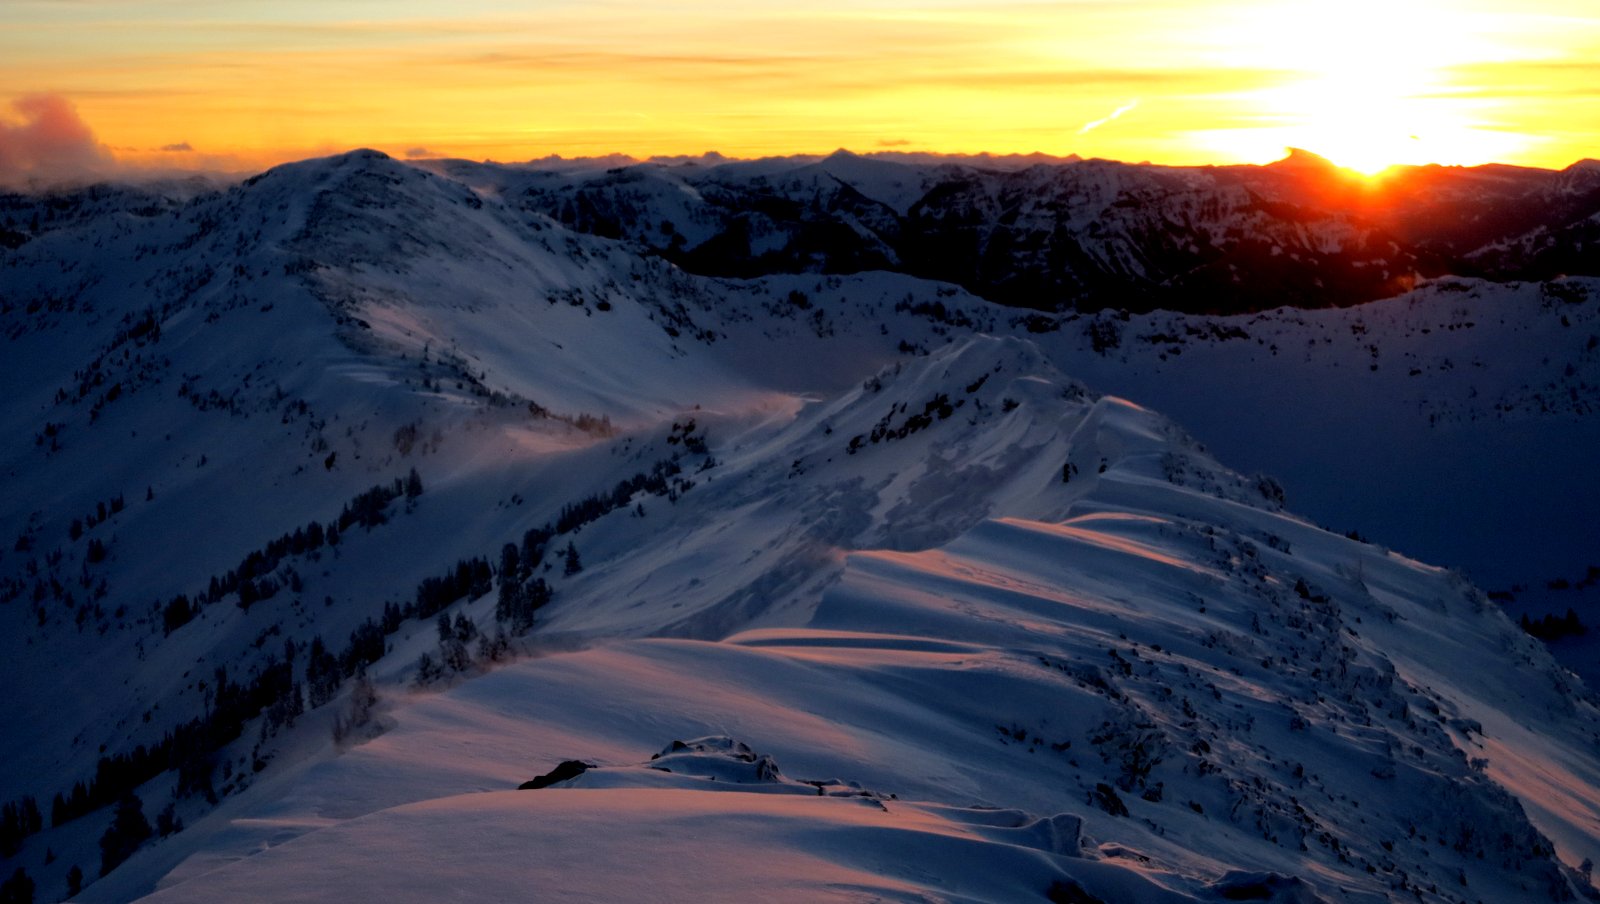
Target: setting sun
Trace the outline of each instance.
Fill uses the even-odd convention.
[[[1458,79],[1459,71],[1474,64],[1510,60],[1516,53],[1492,37],[1500,19],[1450,4],[1420,0],[1278,3],[1242,8],[1217,40],[1233,60],[1245,60],[1282,74],[1270,83],[1241,93],[1239,100],[1264,122],[1259,128],[1212,133],[1209,146],[1250,159],[1270,158],[1286,146],[1309,148],[1340,165],[1371,175],[1395,164],[1477,164],[1520,157],[1535,140],[1497,126],[1493,115],[1504,101],[1483,95]]]

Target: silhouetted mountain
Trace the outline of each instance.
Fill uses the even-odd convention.
[[[584,232],[637,242],[696,273],[744,277],[777,273],[850,273],[882,268],[954,282],[995,302],[1043,310],[1121,308],[1217,313],[1350,304],[1397,294],[1422,277],[1459,273],[1514,280],[1598,271],[1589,254],[1600,204],[1591,167],[1581,164],[1561,173],[1497,166],[1471,168],[1403,167],[1369,180],[1298,149],[1269,166],[1185,168],[1125,164],[1099,160],[1043,163],[1020,169],[984,168],[981,161],[932,163],[838,153],[824,159],[678,167],[644,164],[603,171],[571,171],[506,186],[508,201]]]

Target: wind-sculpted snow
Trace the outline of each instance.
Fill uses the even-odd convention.
[[[493,900],[516,893],[586,900],[752,896],[768,899],[1134,900],[1433,901],[1562,900],[1588,886],[1575,867],[1596,853],[1599,712],[1542,650],[1460,579],[1281,513],[1271,493],[1217,465],[1157,415],[1063,382],[1022,342],[979,340],[881,374],[840,398],[744,436],[653,537],[632,534],[625,553],[600,547],[548,616],[552,634],[582,626],[590,645],[502,665],[442,692],[405,689],[415,645],[401,644],[378,668],[387,731],[337,756],[318,754],[243,792],[210,819],[211,835],[190,829],[88,890],[96,901],[161,884],[155,900],[327,900],[379,893],[392,900]],[[981,484],[992,502],[928,529],[896,508],[932,479]],[[838,480],[855,481],[865,501],[851,518],[803,507],[782,486],[809,486],[812,499]],[[688,610],[669,638],[598,641],[603,626]],[[700,583],[652,592],[676,555],[693,558]],[[799,572],[758,564],[776,539],[783,560],[802,542],[814,555]],[[570,759],[589,767],[535,792],[510,790]],[[1028,448],[996,478],[972,457],[995,446]],[[770,593],[715,604],[724,572]],[[899,435],[941,393],[953,412]],[[767,620],[723,639],[712,627]],[[791,578],[768,586],[755,576],[769,567]],[[722,515],[697,527],[692,502]],[[376,879],[361,863],[394,864]],[[1531,762],[1563,765],[1531,777]]]
[[[1600,810],[1596,717],[1589,693],[1465,580],[1290,516],[1301,498],[1360,497],[1384,481],[1537,509],[1551,526],[1587,511],[1583,468],[1517,464],[1582,454],[1596,404],[1595,289],[1582,278],[1513,287],[1445,279],[1376,306],[1243,317],[1019,313],[944,284],[888,272],[714,280],[528,211],[524,192],[554,175],[464,164],[424,170],[357,152],[283,167],[228,189],[147,207],[130,196],[93,196],[0,254],[1,410],[0,644],[14,696],[0,716],[0,797],[43,810],[37,829],[7,815],[1,854],[58,898],[79,866],[87,901],[352,898],[697,897],[1127,900],[1542,900],[1585,891]],[[806,195],[872,235],[914,204],[922,178],[844,155],[795,167],[729,164],[728,178]],[[1453,537],[1466,524],[1497,524],[1506,559],[1571,558],[1520,515],[1442,524],[1408,494],[1372,535],[1399,524]],[[659,163],[594,180],[674,193],[687,211],[709,188]],[[1203,440],[1286,481],[1229,471],[1150,407],[1176,407]],[[1108,179],[1081,203],[1113,203],[1143,176],[1095,166]],[[155,837],[106,831],[136,793]],[[594,766],[537,791],[511,790],[570,761]],[[1389,455],[1443,442],[1451,469]],[[1453,481],[1501,467],[1465,494]]]

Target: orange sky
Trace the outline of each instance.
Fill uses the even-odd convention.
[[[1492,160],[1555,168],[1600,153],[1600,4],[1593,0],[1302,0],[1298,2],[1150,0],[1052,2],[951,0],[813,0],[809,3],[683,0],[520,0],[7,0],[0,4],[0,166],[32,115],[9,105],[28,94],[55,94],[71,103],[101,145],[122,164],[245,168],[358,146],[510,161],[547,155],[722,153],[739,156],[851,149],[1070,154],[1172,163],[1265,162],[1299,145],[1369,171],[1393,162],[1479,163]]]

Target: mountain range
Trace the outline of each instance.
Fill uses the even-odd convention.
[[[1592,269],[1600,169],[1422,168],[1371,184],[1300,153],[1272,166],[1183,170],[1092,161],[952,161],[859,157],[586,165],[414,162],[358,151],[283,166],[235,184],[115,186],[0,198],[0,425],[0,649],[11,699],[0,718],[3,879],[43,900],[623,899],[1492,901],[1591,898],[1600,811],[1593,648],[1580,637],[1542,644],[1512,617],[1590,610],[1600,393],[1600,281]]]

